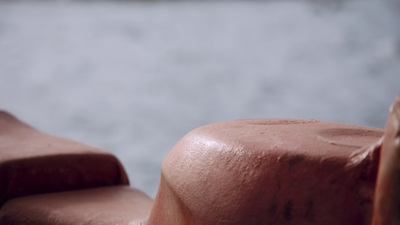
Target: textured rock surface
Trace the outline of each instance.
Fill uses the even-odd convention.
[[[400,216],[399,212],[400,206],[400,194],[399,190],[400,186],[400,131],[400,95],[398,95],[395,102],[391,108],[388,120],[386,125],[385,132],[383,139],[382,149],[380,158],[377,182],[375,193],[374,206],[373,225],[393,225],[400,224]]]
[[[91,225],[144,225],[149,216],[153,200],[142,192],[127,186],[112,186],[114,187],[95,188],[84,190],[54,193],[29,196],[13,199],[5,203],[0,210],[0,220],[1,224],[14,225],[76,225],[80,224]]]
[[[8,113],[0,111],[0,204],[8,199],[25,195],[86,188],[129,183],[127,176],[122,166],[116,157],[102,150],[79,143],[45,134],[23,123]]]
[[[370,224],[375,181],[380,149],[379,140],[383,133],[381,129],[344,124],[309,120],[279,119],[254,119],[224,122],[208,125],[194,130],[179,141],[163,162],[161,182],[148,225],[175,224],[194,224],[198,225],[215,224],[245,224],[249,225],[272,224],[333,224]]]

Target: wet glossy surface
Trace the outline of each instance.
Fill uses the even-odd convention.
[[[107,225],[144,225],[149,216],[153,200],[142,192],[127,186],[112,186],[114,187],[97,188],[75,191],[36,195],[18,198],[8,201],[0,210],[0,223],[6,225],[76,225],[80,224]]]
[[[178,142],[164,161],[162,167],[162,181],[155,202],[155,208],[159,211],[153,211],[148,225],[163,224],[286,224],[369,224],[370,220],[376,172],[378,164],[376,158],[379,153],[379,148],[369,147],[378,141],[383,133],[382,129],[345,124],[310,120],[276,119],[253,119],[223,122],[208,125],[195,129]],[[180,214],[179,218],[168,216],[175,213]],[[352,159],[357,156],[357,160]]]

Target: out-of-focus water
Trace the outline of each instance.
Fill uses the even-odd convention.
[[[388,109],[400,89],[400,13],[391,1],[354,1],[338,3],[276,1],[268,2],[101,2],[0,2],[0,107],[14,114],[23,120],[46,132],[84,142],[114,152],[128,171],[132,184],[154,197],[157,188],[162,160],[178,140],[192,129],[208,123],[243,118],[274,117],[311,118],[379,127],[384,127]]]

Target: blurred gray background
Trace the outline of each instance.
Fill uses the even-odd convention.
[[[0,1],[0,108],[9,111],[24,121],[45,132],[86,143],[112,152],[121,160],[128,172],[132,184],[154,197],[158,185],[161,162],[177,141],[193,128],[213,122],[246,118],[275,117],[310,118],[378,127],[384,127],[388,109],[400,89],[400,5],[398,0],[296,1],[198,1]]]

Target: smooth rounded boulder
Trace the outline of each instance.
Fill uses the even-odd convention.
[[[28,195],[52,192],[73,190],[105,186],[114,185],[125,185],[129,184],[128,178],[123,167],[117,158],[113,155],[100,149],[77,142],[49,135],[39,131],[27,125],[8,113],[0,110],[0,206],[7,200],[18,197]]]
[[[373,198],[381,146],[379,141],[383,134],[383,130],[377,128],[313,120],[289,119],[247,119],[211,124],[195,129],[178,142],[163,162],[160,184],[148,225],[195,225],[224,224],[228,225],[296,224],[300,225],[319,224],[329,225],[346,224],[371,224]]]
[[[144,225],[148,219],[153,202],[153,200],[145,194],[138,190],[125,185],[113,186],[72,191],[26,196],[17,198],[7,201],[0,210],[0,224],[15,225],[76,225],[80,224],[89,225]]]

